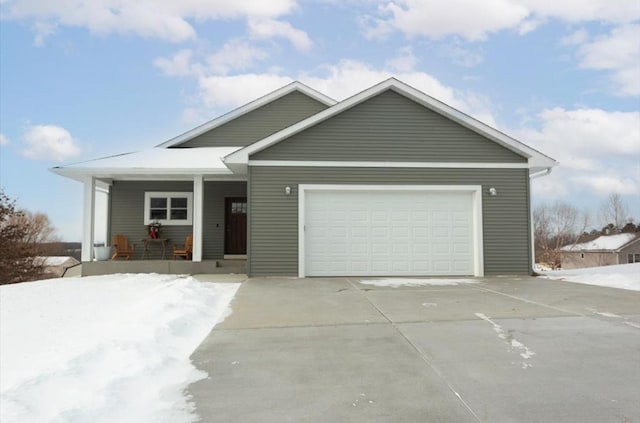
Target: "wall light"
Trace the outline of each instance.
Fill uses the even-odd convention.
[[[491,188],[490,187],[488,191],[490,195],[491,196],[497,196],[497,192],[496,188],[492,187]]]
[[[286,195],[290,195],[291,193],[291,188],[290,186],[286,186],[284,190],[285,194]]]

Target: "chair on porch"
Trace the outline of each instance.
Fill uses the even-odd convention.
[[[191,260],[192,256],[193,244],[193,237],[190,235],[186,237],[185,245],[173,244],[173,258],[175,261],[177,257],[182,257],[186,260]]]
[[[122,257],[128,260],[135,255],[135,244],[129,244],[127,236],[119,234],[115,234],[113,238],[113,244],[115,251],[111,259],[114,260],[120,257]]]

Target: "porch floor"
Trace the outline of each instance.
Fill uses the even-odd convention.
[[[91,276],[122,273],[148,273],[171,274],[242,274],[246,273],[246,260],[235,259],[233,260],[205,260],[201,262],[196,262],[181,260],[112,260],[104,261],[82,262],[81,276]]]

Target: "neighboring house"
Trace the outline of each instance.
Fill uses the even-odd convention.
[[[96,187],[109,192],[108,235],[125,234],[134,240],[145,237],[148,224],[156,219],[162,223],[163,236],[181,244],[187,235],[193,233],[193,262],[246,255],[248,275],[344,276],[349,275],[447,275],[528,274],[532,267],[532,239],[530,213],[530,178],[546,174],[557,164],[553,159],[393,78],[338,103],[297,81],[149,150],[54,168],[52,172],[84,182],[84,232],[82,262],[91,261]]]
[[[603,235],[593,240],[573,245],[568,245],[561,248],[561,261],[563,269],[586,268],[591,267],[632,263],[636,263],[640,262],[640,234],[636,233],[622,233],[614,235]]]
[[[51,277],[60,277],[64,275],[66,270],[81,263],[76,259],[72,257],[68,256],[43,256],[36,259],[41,260],[43,267],[43,272],[47,275],[51,275]]]

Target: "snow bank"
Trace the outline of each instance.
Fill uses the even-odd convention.
[[[413,287],[418,286],[430,286],[428,285],[439,286],[455,285],[462,284],[477,283],[477,280],[469,279],[438,278],[420,279],[407,279],[394,278],[390,279],[382,279],[362,280],[358,282],[362,284],[383,287],[391,287],[395,288],[405,286]]]
[[[543,274],[545,278],[550,279],[616,288],[629,290],[640,291],[640,263],[627,264],[577,269],[549,271],[538,272]]]
[[[3,423],[18,422],[112,422],[116,421],[155,422],[184,422],[196,420],[188,401],[182,390],[189,384],[207,376],[191,364],[189,357],[215,324],[224,319],[239,284],[202,283],[192,278],[172,275],[135,275],[130,274],[52,280],[0,286],[0,419]]]

